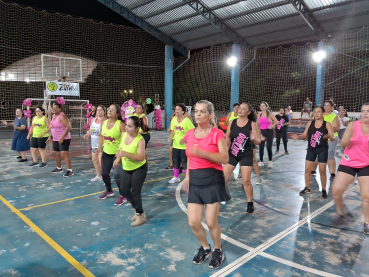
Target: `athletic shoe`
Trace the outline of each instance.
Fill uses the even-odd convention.
[[[43,163],[43,161],[39,167],[42,168],[47,167],[47,163]]]
[[[347,219],[344,216],[337,213],[336,213],[334,217],[330,222],[333,226],[338,227],[347,225],[347,223],[345,219]]]
[[[118,199],[115,203],[114,205],[117,206],[119,206],[125,203],[126,201],[127,203],[127,199],[125,198],[121,195],[119,195]]]
[[[254,207],[253,202],[248,202],[247,211],[247,213],[253,213],[254,211]]]
[[[202,246],[198,249],[198,253],[194,256],[193,261],[193,263],[199,265],[199,264],[203,264],[212,254],[211,247],[209,243],[209,249],[207,249],[205,250]]]
[[[240,172],[237,177],[237,179],[242,179],[242,176]]]
[[[29,160],[26,159],[19,159],[18,162],[25,162]]]
[[[29,166],[30,167],[38,167],[39,165],[39,163],[32,162]]]
[[[264,163],[260,161],[258,164],[259,167],[264,166]]]
[[[261,178],[258,178],[256,182],[256,186],[257,184],[258,186],[262,184],[262,182]]]
[[[365,234],[369,234],[369,224],[364,223],[363,233]]]
[[[170,183],[171,183],[171,184],[180,182],[182,180],[179,178],[173,177],[172,179],[167,182]]]
[[[91,182],[102,181],[103,181],[102,177],[97,176],[92,179],[91,178]]]
[[[164,169],[168,170],[172,170],[173,168],[173,166],[170,166],[170,165]]]
[[[287,151],[285,151],[285,155],[289,155],[289,152]]]
[[[145,213],[139,214],[140,213],[136,213],[136,220],[130,224],[132,225],[130,226],[138,226],[145,223],[146,221],[147,223],[147,219]]]
[[[275,154],[278,154],[279,152],[279,150],[277,150],[276,149]]]
[[[355,184],[358,184],[358,180],[355,180]]]
[[[322,196],[324,199],[328,198],[328,197],[327,193],[325,189],[323,189],[322,192]]]
[[[222,205],[226,205],[226,201],[222,201],[220,202]]]
[[[316,175],[318,173],[315,171],[311,171],[311,175]]]
[[[131,221],[135,221],[137,218],[137,214],[135,209],[133,209],[134,213],[134,215],[131,219]]]
[[[306,186],[301,192],[300,190],[300,195],[310,194],[310,188],[309,190]]]
[[[105,191],[100,197],[99,195],[99,199],[105,199],[109,197],[113,197],[114,195],[114,191],[108,192],[109,191]]]
[[[273,162],[271,161],[269,161],[268,166],[268,168],[273,168]]]
[[[70,177],[74,175],[74,172],[69,170],[68,169],[64,175],[64,177]]]
[[[56,168],[52,171],[50,172],[52,173],[61,173],[64,171],[61,169]]]
[[[22,156],[18,156],[18,157],[15,158],[17,159],[22,159]]]
[[[222,250],[220,249],[215,249],[213,252],[212,257],[209,263],[209,267],[213,269],[219,268],[222,264],[224,259],[224,254]]]
[[[330,179],[330,180],[334,180],[335,178],[335,174],[331,174]]]

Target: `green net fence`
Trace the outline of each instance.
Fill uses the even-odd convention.
[[[41,75],[41,55],[45,54],[82,59],[82,81],[80,85],[81,97],[68,97],[72,99],[84,99],[95,105],[99,104],[108,105],[112,103],[122,104],[131,98],[139,103],[144,103],[146,98],[157,99],[164,110],[164,44],[146,32],[136,29],[79,18],[25,8],[14,4],[8,4],[0,1],[0,99],[1,105],[0,116],[1,120],[13,120],[16,107],[20,107],[24,98],[44,98],[45,81]],[[280,107],[291,106],[293,111],[300,111],[307,96],[315,104],[316,78],[317,65],[312,59],[312,53],[318,50],[318,43],[310,43],[303,46],[268,48],[253,50],[241,49],[241,71],[240,80],[240,101],[248,101],[257,109],[261,101],[267,101],[273,111],[278,111]],[[329,52],[325,63],[327,71],[325,81],[324,98],[333,97],[338,106],[342,105],[350,112],[358,112],[362,103],[369,100],[368,88],[369,72],[369,28],[365,27],[357,33],[344,35],[336,39],[323,41]],[[231,47],[222,45],[191,53],[191,59],[174,73],[174,103],[182,102],[191,107],[199,100],[206,99],[214,103],[218,120],[230,111],[231,69],[226,62],[232,51]],[[178,56],[174,61],[174,69],[187,58]]]

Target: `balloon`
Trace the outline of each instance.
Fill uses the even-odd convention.
[[[147,104],[151,104],[151,99],[149,98],[146,99]]]

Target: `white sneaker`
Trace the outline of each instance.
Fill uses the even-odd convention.
[[[257,180],[256,185],[260,186],[262,182],[261,178],[257,178]]]
[[[226,205],[226,203],[227,202],[224,201],[220,202],[222,205]]]
[[[263,162],[259,162],[258,165],[259,167],[264,166],[264,163]]]
[[[273,162],[271,161],[269,161],[268,166],[268,168],[273,168]]]
[[[102,177],[99,177],[98,176],[94,177],[92,180],[91,178],[91,182],[102,181],[103,181]]]
[[[172,184],[175,183],[178,183],[182,180],[179,178],[173,177],[172,179],[167,182]]]

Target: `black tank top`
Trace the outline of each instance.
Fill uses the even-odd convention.
[[[328,140],[323,138],[324,135],[328,134],[327,128],[326,125],[326,121],[323,121],[322,127],[318,128],[315,127],[316,121],[312,121],[308,131],[308,151],[316,151],[320,149],[325,147],[328,148]]]
[[[236,119],[232,121],[230,137],[231,145],[229,151],[229,155],[231,155],[240,158],[250,156],[254,155],[253,154],[252,146],[251,144],[250,137],[250,133],[252,129],[252,122],[250,119],[245,126],[241,128],[237,124],[237,119]]]

